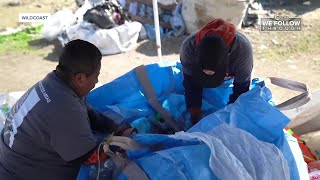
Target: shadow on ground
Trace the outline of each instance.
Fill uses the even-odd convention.
[[[28,45],[34,48],[35,49],[41,49],[46,47],[52,44],[52,42],[51,44],[48,40],[44,39],[35,39],[37,40],[32,40],[28,42]]]
[[[53,41],[49,41],[45,39],[37,39],[28,42],[29,46],[30,46],[35,49],[40,50],[38,49],[43,49],[45,51],[46,48],[50,46],[51,46],[54,48],[48,52],[48,54],[43,58],[46,60],[54,62],[58,62],[59,56],[62,50],[62,47],[58,39],[57,39]]]
[[[43,59],[54,62],[58,62],[59,60],[59,56],[61,53],[63,48],[59,41],[57,40],[53,42],[53,50]]]
[[[164,55],[179,54],[181,45],[186,36],[180,36],[182,37],[172,38],[164,38],[161,40],[162,50],[162,54]],[[138,48],[135,50],[139,53],[146,54],[144,55],[151,56],[157,56],[157,50],[156,41],[154,40],[147,40],[140,44]]]
[[[279,10],[285,10],[289,11],[293,13],[297,16],[300,16],[304,14],[315,10],[316,9],[320,8],[320,1],[318,0],[309,0],[311,1],[303,0],[278,0],[280,1],[272,0],[259,0],[258,2],[262,4],[264,10],[276,11],[279,12]]]

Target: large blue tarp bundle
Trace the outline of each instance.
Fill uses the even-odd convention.
[[[282,130],[290,120],[274,107],[271,92],[265,86],[261,79],[254,79],[252,83],[252,90],[242,96],[233,104],[225,106],[232,91],[232,80],[227,81],[218,88],[210,89],[204,89],[203,98],[203,109],[208,115],[197,124],[189,129],[188,123],[184,124],[188,130],[185,134],[181,133],[173,136],[156,134],[148,134],[152,125],[150,117],[154,117],[156,113],[149,105],[134,70],[132,70],[111,82],[93,91],[88,95],[88,99],[94,108],[106,115],[119,114],[115,118],[118,123],[125,121],[140,130],[134,139],[144,145],[162,145],[163,149],[154,153],[150,148],[142,151],[127,151],[129,158],[135,161],[146,173],[150,179],[215,179],[228,178],[227,174],[238,174],[237,168],[250,173],[253,179],[266,179],[263,172],[273,171],[270,163],[271,159],[285,171],[288,166],[290,179],[300,179],[296,161],[289,146],[291,136]],[[188,121],[188,114],[185,107],[183,93],[181,63],[163,66],[159,64],[146,65],[147,73],[160,103],[171,113],[176,121]],[[88,179],[90,167],[82,166],[78,179]],[[238,158],[230,163],[230,156]],[[240,173],[241,177],[249,177],[244,173]],[[229,173],[225,171],[229,164],[229,168]],[[245,156],[239,152],[247,152]],[[285,162],[281,161],[281,157],[285,158]],[[285,173],[282,177],[289,177]],[[241,159],[242,155],[246,159]],[[213,148],[218,146],[222,148]]]

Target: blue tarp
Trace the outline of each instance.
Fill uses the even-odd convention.
[[[204,118],[200,122],[186,132],[199,132],[206,133],[222,124],[227,124],[245,131],[249,133],[261,141],[274,144],[280,150],[287,161],[290,172],[290,179],[300,179],[294,157],[290,149],[286,138],[287,134],[282,130],[290,120],[273,106],[272,95],[270,91],[265,86],[263,80],[259,79],[254,79],[252,83],[252,90],[242,96],[233,104],[225,106],[232,91],[232,80],[227,81],[219,87],[214,89],[205,89],[203,97],[205,103],[203,108],[210,114]],[[147,127],[136,122],[140,121],[148,124],[148,118],[156,114],[148,104],[143,94],[143,89],[138,80],[134,71],[132,70],[111,82],[93,91],[88,95],[88,99],[94,108],[99,111],[106,114],[110,113],[110,111],[119,113],[122,117],[120,121],[126,121],[143,130]],[[159,101],[172,113],[177,120],[186,119],[186,111],[184,105],[181,66],[182,65],[178,63],[170,66],[163,66],[159,64],[146,65],[146,69]],[[134,139],[144,144],[161,144],[168,148],[162,151],[178,154],[184,151],[193,161],[195,167],[197,164],[197,155],[200,151],[201,156],[198,160],[208,159],[210,155],[210,149],[194,141],[179,141],[167,135],[139,134]],[[155,179],[162,178],[156,175],[166,173],[168,176],[161,179],[173,179],[178,177],[174,174],[170,174],[170,172],[175,173],[176,171],[169,171],[171,167],[164,164],[156,167],[151,166],[155,159],[155,154],[150,151],[144,151],[144,153],[128,152],[129,157],[136,161],[147,173],[151,179]],[[217,177],[208,169],[209,165],[202,167],[200,162],[198,162],[200,168],[207,169],[206,173],[203,178],[210,179],[214,179]],[[83,166],[78,179],[88,179],[89,167]],[[180,167],[188,165],[187,161],[180,161]]]

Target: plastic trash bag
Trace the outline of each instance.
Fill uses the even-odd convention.
[[[16,102],[25,92],[23,91],[18,91],[20,92],[16,92],[6,93],[0,94],[0,132],[3,129],[7,114],[11,111],[11,109]]]
[[[183,18],[181,14],[182,4],[182,2],[180,2],[176,7],[176,8],[173,13],[173,15],[170,19],[170,23],[173,29],[173,30],[168,33],[169,36],[178,37],[178,36],[182,36],[185,32],[186,27],[185,26]]]
[[[139,36],[139,32],[141,31],[141,23],[137,22],[129,22],[125,21],[125,23],[119,26],[115,27],[111,29],[100,29],[94,24],[82,21],[77,24],[70,27],[65,31],[65,35],[60,41],[63,45],[68,42],[77,39],[82,39],[87,41],[97,46],[103,55],[107,55],[130,51],[129,50],[133,49],[137,45],[137,41]]]
[[[50,41],[51,41],[57,38],[64,30],[77,22],[77,18],[76,17],[72,12],[73,11],[66,9],[64,9],[57,12],[50,16],[50,17],[46,22],[45,20],[44,25],[41,32],[42,37]]]
[[[129,21],[128,17],[124,12],[119,2],[115,1],[106,1],[102,3],[94,6],[94,7],[90,9],[84,14],[83,19],[84,20],[88,22],[92,23],[98,26],[99,28],[104,29],[109,29],[123,24],[125,20]]]

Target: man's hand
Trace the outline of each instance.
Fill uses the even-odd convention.
[[[105,144],[103,147],[103,151],[106,153],[117,153],[115,152],[123,153],[128,150],[137,150],[145,148],[145,146],[139,143],[128,137],[120,136],[112,136],[110,140],[112,141],[108,144]]]
[[[118,127],[115,131],[114,134],[116,136],[128,136],[133,132],[137,132],[137,129],[132,127],[130,124],[126,123],[124,124],[123,124],[119,126]]]

